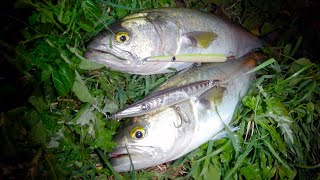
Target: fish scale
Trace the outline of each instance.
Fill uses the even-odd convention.
[[[119,111],[112,116],[113,119],[128,117],[132,117],[145,114],[158,109],[173,105],[177,103],[182,102],[189,99],[191,97],[203,93],[209,89],[215,87],[219,86],[219,80],[203,80],[205,81],[200,81],[188,84],[183,86],[177,87],[172,88],[154,93],[144,99],[133,104],[124,109]]]

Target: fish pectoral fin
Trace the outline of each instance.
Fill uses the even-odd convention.
[[[217,34],[213,33],[215,32],[195,31],[197,32],[192,32],[184,34],[182,38],[183,38],[182,41],[184,43],[191,46],[201,48],[205,48],[209,47],[210,44],[217,38]]]
[[[216,86],[218,87],[213,87],[205,92],[199,96],[198,100],[202,105],[208,109],[212,110],[214,107],[214,105],[218,105],[222,102],[224,93],[225,93],[226,89],[225,87],[221,86]]]

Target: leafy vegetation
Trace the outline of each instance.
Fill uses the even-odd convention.
[[[12,102],[14,85],[10,82],[6,82],[1,91],[4,96],[1,106],[2,110],[0,123],[2,148],[1,153],[5,162],[2,168],[5,177],[17,176],[34,178],[49,177],[57,180],[66,177],[74,179],[104,179],[108,177],[118,179],[133,178],[157,178],[232,179],[271,179],[316,178],[320,165],[319,149],[320,79],[319,65],[315,63],[317,59],[310,60],[305,57],[314,57],[307,48],[308,37],[299,35],[299,28],[295,28],[302,21],[295,21],[295,16],[282,13],[303,6],[298,4],[294,5],[281,1],[266,4],[262,1],[196,1],[192,0],[180,1],[165,0],[155,1],[128,0],[118,1],[79,0],[43,1],[21,0],[15,3],[16,8],[33,10],[21,32],[24,38],[15,48],[1,40],[1,47],[7,48],[3,55],[8,63],[18,73],[14,76],[19,78],[19,89],[26,100],[16,107]],[[173,74],[144,76],[132,75],[111,71],[100,65],[86,60],[82,57],[85,50],[85,43],[98,32],[113,22],[131,12],[141,9],[181,6],[199,9],[209,12],[221,12],[257,35],[264,35],[278,29],[282,30],[281,37],[273,47],[267,47],[263,49],[268,56],[273,59],[269,65],[262,65],[257,72],[257,78],[249,92],[244,98],[234,117],[233,125],[241,127],[231,137],[208,143],[170,164],[135,172],[119,174],[113,171],[106,154],[115,146],[112,137],[121,123],[107,119],[109,114],[128,104],[139,100]],[[16,166],[26,169],[21,173]]]

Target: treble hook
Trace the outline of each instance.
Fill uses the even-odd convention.
[[[178,114],[180,118],[180,125],[178,126],[174,123],[176,122],[173,122],[175,127],[178,128],[180,128],[182,126],[183,120],[182,116],[181,115],[180,108],[174,105],[174,109]]]
[[[175,105],[174,104],[174,108],[175,110],[178,114],[180,118],[180,123],[178,127],[173,121],[175,127],[178,128],[180,128],[181,127],[183,122],[187,123],[188,124],[192,123],[190,122],[192,121],[187,118],[184,118],[184,117],[181,112],[180,109],[180,107],[179,107]]]

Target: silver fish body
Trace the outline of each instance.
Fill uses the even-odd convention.
[[[192,97],[188,100],[169,107],[161,108],[141,116],[135,117],[131,120],[127,120],[119,130],[114,139],[118,145],[109,155],[111,159],[110,160],[115,170],[120,172],[131,170],[133,164],[135,170],[153,166],[176,159],[190,152],[211,139],[227,125],[230,123],[235,109],[240,99],[246,92],[250,83],[254,77],[254,73],[246,73],[255,66],[256,60],[262,59],[260,55],[250,54],[242,58],[224,63],[216,64],[210,63],[202,65],[180,73],[168,80],[168,82],[159,87],[157,91],[174,87],[177,87],[192,83],[209,79],[217,79],[225,84],[222,86],[214,87],[204,93]],[[132,160],[131,164],[128,153],[129,153]]]
[[[97,35],[88,45],[89,51],[84,55],[87,59],[101,63],[114,70],[135,74],[143,74],[143,75],[173,72],[172,69],[181,70],[191,66],[194,63],[188,62],[145,62],[144,59],[161,56],[170,56],[183,55],[190,55],[221,54],[230,57],[240,57],[252,50],[261,46],[261,41],[255,36],[251,34],[244,29],[228,21],[211,14],[204,13],[196,10],[180,8],[164,8],[158,9],[146,10],[126,16],[121,20],[113,24],[105,30]],[[195,61],[201,57],[195,56]]]

